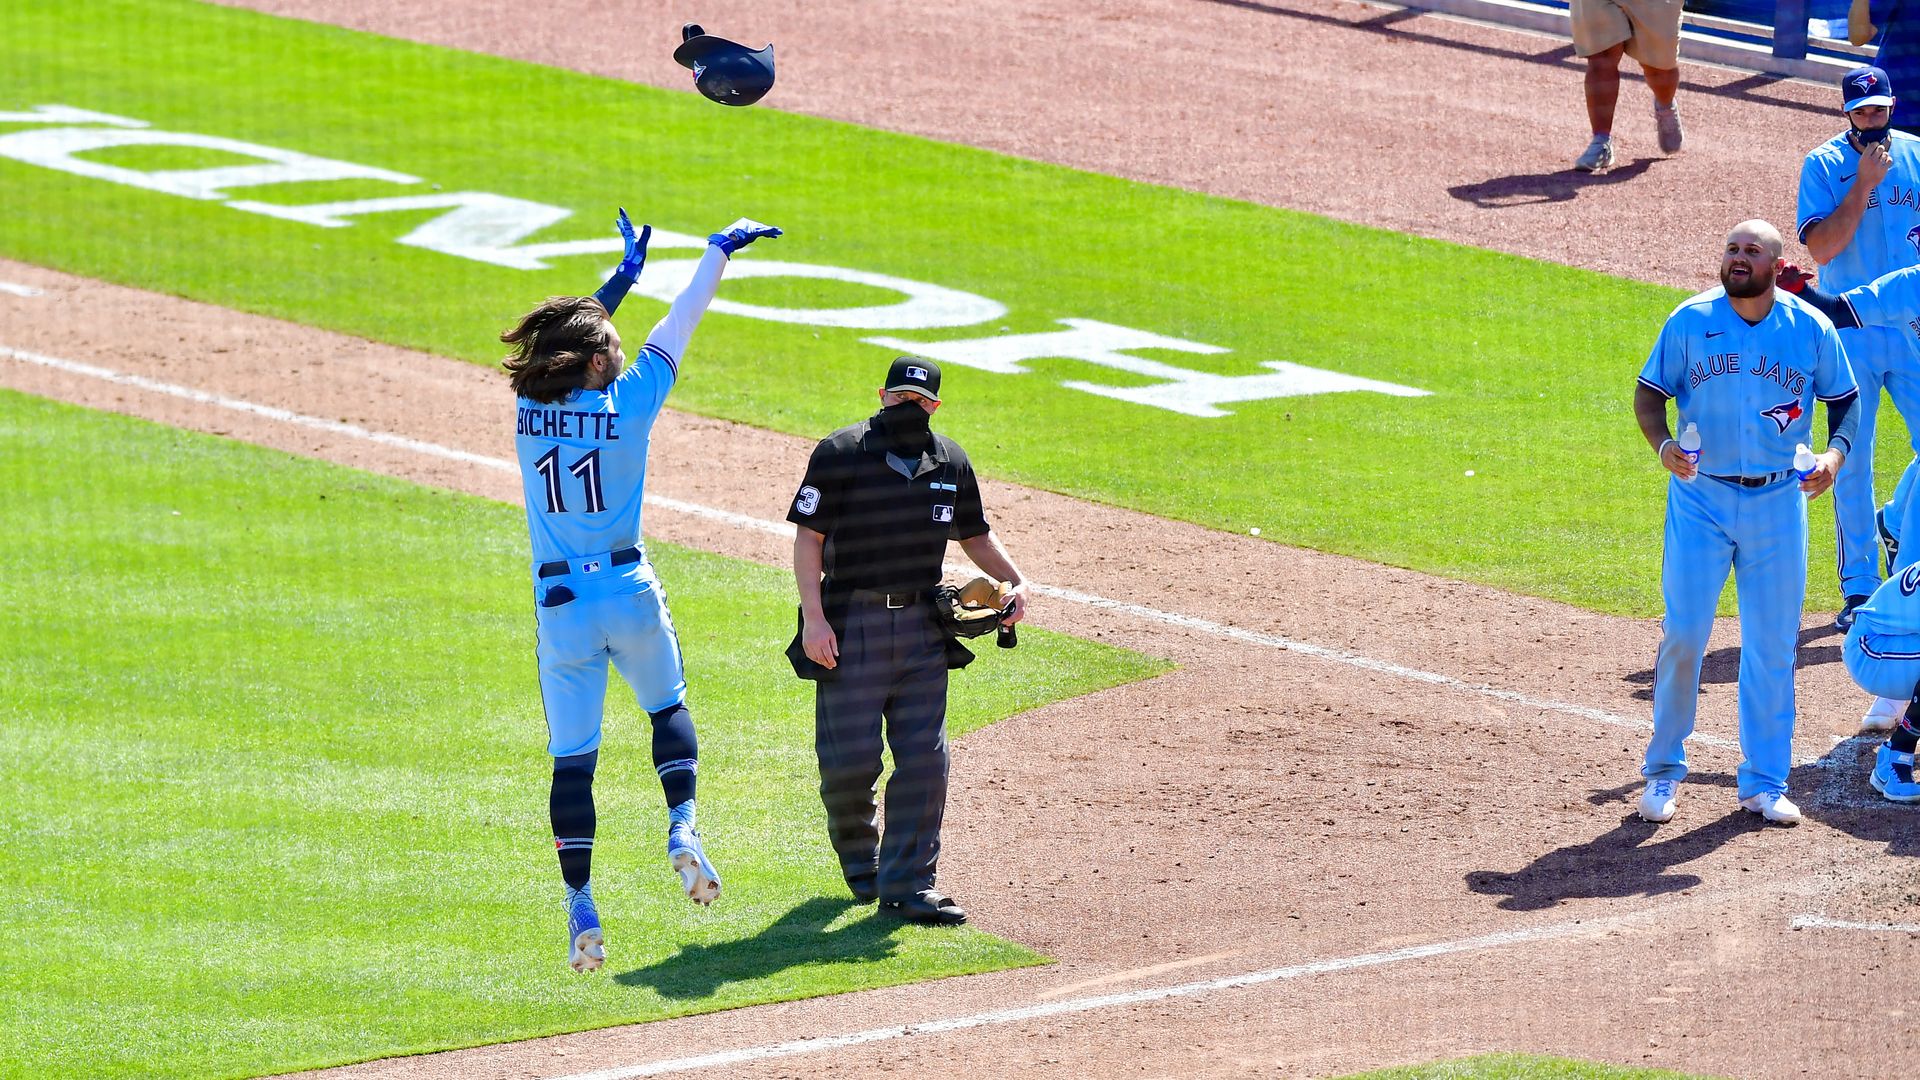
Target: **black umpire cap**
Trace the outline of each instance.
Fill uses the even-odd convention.
[[[702,27],[694,23],[683,25],[683,41],[672,55],[677,62],[693,71],[696,88],[706,97],[723,105],[748,106],[760,100],[772,87],[775,79],[773,49],[771,43],[756,52],[732,40],[706,34]]]
[[[929,359],[908,355],[904,355],[895,359],[890,366],[884,388],[888,392],[915,392],[935,402],[940,402],[939,393],[941,374],[938,365]]]

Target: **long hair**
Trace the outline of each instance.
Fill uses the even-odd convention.
[[[502,364],[517,395],[547,404],[561,400],[568,392],[583,385],[588,373],[588,363],[595,354],[609,351],[611,342],[607,329],[608,312],[594,297],[558,296],[548,298],[500,335],[500,340],[514,347]]]

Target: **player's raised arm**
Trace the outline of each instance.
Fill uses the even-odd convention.
[[[651,225],[643,226],[637,236],[626,210],[619,208],[616,221],[617,227],[625,243],[625,248],[622,261],[609,278],[594,294],[594,298],[601,303],[610,319],[632,287],[642,270],[651,233]]]
[[[673,301],[667,313],[647,336],[646,347],[660,354],[677,374],[679,363],[695,329],[714,297],[728,261],[733,253],[760,238],[781,236],[781,229],[742,218],[725,229],[710,236],[708,245],[689,283]]]

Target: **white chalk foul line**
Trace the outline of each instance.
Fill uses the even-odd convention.
[[[1650,732],[1652,723],[1593,708],[1539,697],[1367,657],[1363,655],[1066,588],[1035,584],[1032,591],[1044,596],[1237,641],[1288,651],[1373,672],[1438,686],[1535,709],[1572,716],[1616,727]],[[517,475],[519,467],[514,462],[209,392],[132,374],[0,345],[0,356],[45,367],[404,450]],[[782,537],[792,536],[792,525],[651,494],[644,497],[647,505]],[[1737,752],[1737,741],[1696,733],[1688,741]]]
[[[1790,929],[1824,929],[1892,933],[1920,934],[1920,924],[1880,922],[1860,922],[1835,919],[1820,915],[1803,914],[1794,917],[1790,922]]]
[[[1527,929],[1497,932],[1477,937],[1311,962],[1214,979],[1121,993],[1062,1000],[918,1023],[869,1029],[838,1036],[803,1039],[569,1075],[557,1080],[618,1080],[740,1065],[749,1062],[846,1048],[915,1036],[924,1036],[1187,997],[1264,984],[1603,931],[1631,916],[1614,919],[1556,923]]]
[[[42,290],[29,286],[10,282],[0,281],[0,293],[29,298],[43,295]]]

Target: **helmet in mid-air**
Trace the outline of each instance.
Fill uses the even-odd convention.
[[[673,54],[677,62],[693,71],[696,88],[707,98],[725,105],[746,106],[758,102],[771,88],[775,79],[773,49],[771,43],[757,51],[725,38],[709,35],[698,24],[688,23],[683,27],[683,41]]]

